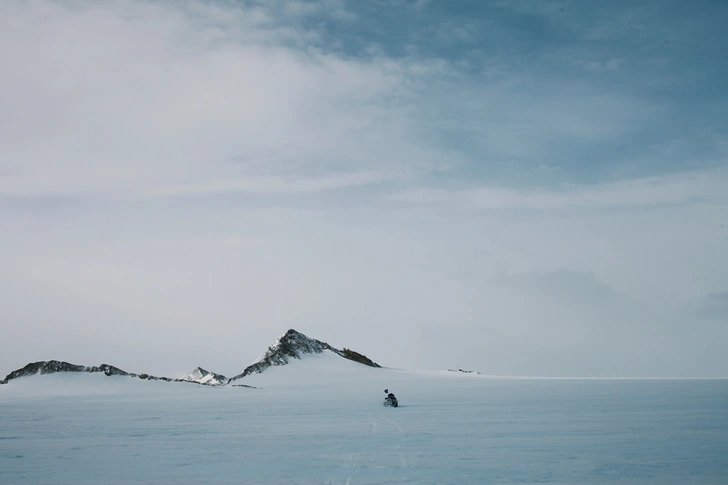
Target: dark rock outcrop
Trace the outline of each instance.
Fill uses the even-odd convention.
[[[350,360],[372,367],[380,368],[381,366],[374,362],[370,359],[364,355],[349,349],[344,348],[343,350],[339,352],[339,355]]]
[[[456,369],[448,369],[448,372],[458,373],[467,374],[475,374],[480,375],[481,373],[476,371],[459,369],[455,370]]]
[[[380,368],[380,366],[362,354],[348,349],[339,350],[325,342],[313,339],[293,329],[289,329],[286,333],[270,346],[261,359],[247,367],[242,373],[229,379],[229,383],[255,373],[260,373],[272,366],[280,366],[288,364],[290,359],[299,359],[306,354],[319,354],[326,350],[330,351],[346,359],[372,367]]]
[[[116,375],[125,376],[133,376],[133,374],[128,373],[114,366],[107,364],[101,364],[103,365],[90,367],[86,369],[86,372],[102,372],[108,376]]]
[[[0,384],[5,384],[11,380],[27,376],[39,374],[48,374],[60,372],[83,372],[87,369],[84,366],[71,364],[66,362],[53,360],[49,361],[44,361],[27,364],[25,367],[16,370],[10,373]]]
[[[180,379],[153,376],[145,373],[140,374],[130,373],[109,364],[88,367],[55,360],[30,363],[24,367],[10,373],[0,384],[6,384],[10,381],[22,377],[40,374],[50,374],[62,372],[71,372],[102,373],[108,376],[123,376],[148,380],[159,380],[167,382],[184,382],[209,386],[217,386],[229,384],[248,375],[262,372],[272,366],[279,366],[288,364],[291,359],[298,359],[307,354],[319,354],[325,351],[330,351],[346,359],[375,368],[382,367],[365,356],[357,352],[346,348],[339,350],[325,342],[310,338],[296,330],[290,329],[273,344],[260,359],[245,369],[241,374],[229,379],[222,375],[213,373],[198,367],[191,374]],[[253,387],[235,383],[234,387]]]
[[[32,375],[45,374],[50,374],[64,372],[71,372],[102,373],[108,376],[117,376],[136,377],[145,380],[159,380],[167,382],[184,382],[205,385],[214,385],[203,382],[197,382],[186,379],[174,379],[166,377],[159,377],[151,375],[145,373],[141,374],[130,373],[109,364],[105,364],[90,367],[72,364],[61,361],[51,360],[31,363],[20,369],[11,372],[0,384],[6,384],[11,380]]]
[[[117,375],[124,376],[136,377],[136,374],[129,373],[108,364],[103,364],[99,366],[94,366],[88,367],[55,360],[30,363],[20,369],[11,372],[0,384],[5,384],[14,379],[34,375],[39,375],[67,372],[103,373],[107,376]]]

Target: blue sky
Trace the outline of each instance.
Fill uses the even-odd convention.
[[[584,2],[360,2],[351,6],[351,17],[333,18],[321,13],[302,18],[301,27],[321,34],[315,46],[323,50],[370,61],[382,57],[403,62],[419,61],[442,62],[442,71],[419,87],[418,106],[429,115],[421,129],[433,137],[433,142],[462,154],[467,161],[462,170],[487,179],[527,184],[589,183],[715,167],[726,149],[723,129],[726,123],[725,59],[728,54],[722,32],[727,8],[718,2],[703,2],[687,5],[682,2],[613,2],[609,4]],[[532,145],[531,151],[513,149],[491,141],[491,132],[509,129],[509,140],[518,145]]]
[[[471,368],[496,375],[727,376],[728,365],[722,343],[728,336],[728,139],[726,6],[721,2],[400,2],[292,1],[288,2],[42,1],[0,4],[0,252],[0,325],[6,337],[0,345],[0,369],[10,371],[30,361],[54,358],[90,365],[108,362],[134,372],[187,373],[197,365],[225,374],[240,372],[276,337],[291,327],[340,347],[352,347],[387,365],[414,368]]]

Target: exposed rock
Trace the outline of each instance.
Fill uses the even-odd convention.
[[[38,374],[49,374],[61,372],[74,372],[103,373],[107,376],[123,376],[139,378],[143,380],[159,380],[167,382],[184,382],[212,386],[221,386],[254,373],[260,373],[272,366],[279,366],[288,364],[291,359],[298,359],[307,354],[319,354],[325,351],[330,351],[346,359],[372,367],[378,368],[382,367],[364,355],[346,348],[342,350],[333,347],[325,342],[310,338],[294,330],[290,329],[273,344],[260,359],[248,367],[240,374],[230,379],[222,375],[214,373],[198,367],[190,374],[180,379],[153,376],[145,373],[141,374],[130,373],[108,364],[88,367],[55,360],[30,363],[24,367],[10,373],[0,384],[6,384],[13,379]],[[239,387],[253,387],[245,385],[235,384]]]
[[[53,360],[49,361],[44,361],[26,364],[26,366],[10,373],[0,384],[5,384],[11,380],[27,376],[39,374],[49,374],[59,372],[82,372],[86,371],[86,367],[80,365],[76,365],[60,361]]]
[[[371,360],[364,355],[349,349],[344,348],[339,354],[343,357],[356,362],[373,367],[380,368],[381,366]]]
[[[133,376],[136,374],[131,374],[124,371],[114,366],[107,364],[101,364],[103,365],[86,368],[86,372],[102,372],[108,376],[116,375],[125,376]]]
[[[103,373],[107,376],[118,376],[137,377],[144,380],[159,380],[167,382],[183,382],[207,385],[214,385],[206,383],[190,381],[185,379],[173,379],[166,377],[159,377],[150,375],[145,373],[139,374],[130,373],[109,364],[105,364],[90,367],[72,364],[66,362],[51,360],[31,363],[22,368],[10,373],[0,384],[6,384],[10,381],[17,378],[40,374],[49,374],[63,372],[70,372]]]
[[[339,350],[326,343],[309,337],[293,329],[290,329],[274,343],[259,360],[249,366],[240,374],[229,379],[228,383],[237,380],[254,373],[260,373],[272,366],[280,366],[288,364],[291,358],[298,359],[307,354],[319,354],[326,350],[333,352],[342,357],[368,366],[379,368],[382,367],[363,355],[349,349]]]
[[[459,369],[456,370],[452,369],[448,369],[448,372],[460,373],[469,374],[475,374],[479,375],[482,373],[475,371]]]

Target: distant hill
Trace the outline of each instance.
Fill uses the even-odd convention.
[[[89,367],[56,360],[43,361],[31,363],[8,374],[0,384],[6,384],[12,380],[28,376],[70,372],[75,373],[102,373],[108,376],[124,376],[148,380],[158,380],[170,382],[185,382],[208,386],[241,385],[235,382],[251,374],[261,373],[272,366],[282,366],[288,364],[291,359],[299,359],[308,354],[320,354],[324,352],[330,352],[343,358],[369,367],[380,368],[381,366],[368,358],[364,355],[346,348],[339,350],[325,342],[310,338],[294,329],[290,329],[270,346],[261,358],[243,370],[243,372],[229,379],[222,375],[198,367],[185,377],[179,378],[160,377],[151,375],[145,373],[139,374],[127,372],[114,366],[107,364]]]

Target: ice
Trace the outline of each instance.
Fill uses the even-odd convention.
[[[371,368],[343,359],[328,351],[246,377],[238,382],[259,388],[214,387],[95,374],[56,374],[21,378],[0,387],[0,483],[6,484],[392,484],[582,483],[617,484],[728,484],[728,380],[577,380],[501,379],[445,372],[419,372]],[[385,387],[398,396],[400,408],[382,407]]]

